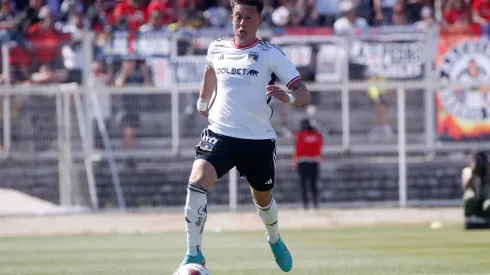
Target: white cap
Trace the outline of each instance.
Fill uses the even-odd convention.
[[[345,12],[353,10],[356,7],[354,2],[350,0],[344,0],[339,4],[339,8],[341,12]]]
[[[421,13],[421,17],[426,18],[426,17],[430,17],[432,16],[432,12],[431,8],[430,8],[426,6],[422,8]]]

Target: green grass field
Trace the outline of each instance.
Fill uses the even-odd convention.
[[[476,274],[490,274],[490,231],[467,232],[458,227],[431,230],[426,227],[388,227],[364,229],[283,231],[282,235],[294,256],[294,268],[289,274],[385,275],[420,274],[432,275],[437,274],[455,275]],[[32,237],[0,238],[0,275],[142,275],[171,274],[183,258],[185,250],[185,233],[168,233],[163,234],[113,235],[92,235],[49,237]],[[208,267],[213,275],[238,274],[249,275],[284,274],[277,268],[262,232],[223,232],[221,233],[206,233],[203,247],[208,263]]]

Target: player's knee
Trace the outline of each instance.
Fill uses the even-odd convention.
[[[202,187],[207,190],[209,190],[217,180],[217,174],[215,169],[212,164],[205,160],[197,159],[194,163],[190,176],[189,181]]]
[[[258,206],[263,207],[267,207],[270,203],[272,199],[272,190],[266,191],[260,191],[256,190],[253,188],[251,188],[251,190],[254,201]]]

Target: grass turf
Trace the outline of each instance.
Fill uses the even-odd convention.
[[[458,227],[431,230],[426,227],[403,227],[358,228],[326,230],[283,231],[282,235],[294,258],[294,269],[288,274],[388,275],[443,274],[447,275],[490,274],[490,231],[479,231],[467,232]],[[141,275],[172,274],[184,256],[185,250],[185,233],[167,233],[162,234],[96,235],[0,238],[0,275]],[[204,236],[203,250],[207,259],[209,269],[213,275],[237,274],[250,275],[283,274],[276,265],[262,232],[231,232],[213,233],[207,232]]]

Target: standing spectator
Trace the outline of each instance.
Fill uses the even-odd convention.
[[[38,17],[42,20],[28,28],[27,32],[28,38],[32,43],[36,59],[36,61],[45,64],[50,64],[56,69],[62,66],[61,49],[64,43],[68,42],[72,35],[61,33],[60,31],[56,30],[54,26],[55,20],[48,6],[44,6],[39,12]]]
[[[356,28],[365,28],[369,26],[367,22],[364,18],[356,16],[356,7],[353,1],[349,0],[343,0],[340,5],[340,10],[344,16],[335,21],[334,25],[334,29],[337,34],[352,34]]]
[[[127,150],[133,150],[135,147],[135,142],[136,130],[139,128],[140,122],[139,112],[141,111],[141,103],[144,99],[144,95],[129,94],[127,95],[122,95],[121,97],[123,112],[122,122],[123,128],[123,147]],[[122,64],[121,71],[116,74],[115,84],[117,87],[151,85],[151,77],[147,66],[143,64],[138,67],[137,64],[137,60],[133,57],[127,57]],[[134,167],[134,161],[130,158],[127,163],[129,167]]]
[[[140,26],[144,24],[147,20],[146,15],[146,10],[141,3],[143,0],[124,0],[126,1],[119,2],[116,6],[112,14],[114,22],[119,25],[120,24],[126,26],[128,31],[134,32],[138,30]]]
[[[368,135],[369,140],[374,142],[377,141],[385,141],[391,139],[393,132],[389,124],[388,117],[388,108],[387,91],[376,86],[376,82],[382,81],[384,79],[373,76],[369,80],[372,84],[368,89],[367,93],[369,97],[373,102],[375,106],[375,110],[376,124],[371,130]]]
[[[110,83],[110,77],[106,70],[103,63],[99,61],[92,61],[92,77],[90,78],[89,85],[92,88],[102,88],[107,87]],[[111,94],[105,92],[96,93],[97,100],[99,104],[100,109],[103,121],[104,121],[105,125],[108,125],[110,120],[112,107],[111,98]],[[103,142],[101,133],[97,125],[97,122],[94,110],[94,104],[90,99],[86,99],[86,103],[89,107],[88,110],[90,110],[89,115],[92,122],[93,128],[95,135],[94,147],[98,150],[103,149]]]
[[[320,132],[312,126],[309,119],[302,119],[300,126],[300,130],[295,135],[295,139],[296,143],[295,147],[295,151],[293,155],[293,169],[297,169],[300,181],[304,209],[308,209],[309,207],[308,191],[311,191],[314,209],[318,209],[318,191],[317,184],[319,173],[319,164],[321,161],[321,152],[323,145],[323,138]]]
[[[474,22],[479,24],[482,25],[486,25],[489,23],[490,19],[490,0],[473,0],[472,7],[471,6],[472,13],[472,17]]]
[[[455,25],[468,25],[471,21],[471,15],[470,8],[466,2],[462,0],[448,0],[445,5],[443,9],[443,22],[442,22],[444,26]]]
[[[153,0],[148,4],[147,11],[147,17],[150,17],[151,13],[156,10],[160,12],[161,18],[161,24],[163,25],[167,25],[171,23],[175,20],[175,15],[172,2],[171,0]]]
[[[375,14],[376,25],[392,25],[393,23],[392,19],[393,11],[394,6],[397,4],[397,0],[373,0],[373,6]]]

